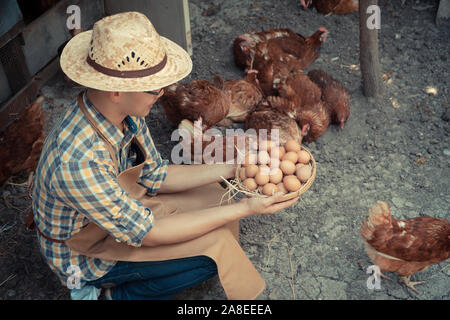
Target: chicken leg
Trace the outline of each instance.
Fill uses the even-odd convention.
[[[410,280],[410,278],[411,276],[404,277],[401,277],[406,286],[413,290],[414,291],[418,294],[419,293],[417,289],[413,286],[426,283],[424,281],[414,282]]]

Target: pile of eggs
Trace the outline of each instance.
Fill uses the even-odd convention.
[[[311,157],[308,151],[302,149],[300,144],[294,140],[289,140],[282,146],[277,146],[268,140],[263,147],[259,146],[259,150],[247,154],[243,164],[239,171],[239,179],[248,191],[259,191],[266,196],[270,196],[278,192],[285,194],[298,191],[301,187],[302,183],[306,183],[311,177],[312,174]]]

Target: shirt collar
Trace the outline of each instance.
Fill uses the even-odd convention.
[[[86,106],[87,111],[88,111],[94,120],[95,124],[98,128],[104,135],[108,139],[111,144],[117,148],[120,148],[121,144],[125,138],[135,135],[137,132],[137,125],[130,116],[127,116],[124,121],[125,124],[123,132],[108,120],[103,114],[99,112],[87,96],[87,90],[83,94],[83,100]]]

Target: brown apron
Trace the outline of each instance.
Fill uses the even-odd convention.
[[[202,236],[182,243],[152,247],[145,246],[135,247],[117,241],[107,232],[92,222],[65,242],[68,247],[84,255],[101,259],[117,261],[156,261],[204,255],[213,259],[217,265],[219,278],[228,299],[255,299],[264,289],[265,283],[238,243],[239,225],[239,220],[233,222],[209,232]],[[134,198],[150,209],[155,216],[156,224],[159,217],[171,214],[180,214],[187,211],[196,210],[220,205],[224,190],[219,183],[215,183],[174,194],[162,194],[151,197],[146,194],[146,188],[137,183],[143,166],[145,162],[125,170],[118,175],[118,184]],[[113,147],[96,126],[92,118],[88,112],[80,95],[78,99],[79,105],[93,127],[100,136],[104,140],[113,160],[117,173],[118,166]],[[136,138],[132,138],[147,160],[148,154]]]

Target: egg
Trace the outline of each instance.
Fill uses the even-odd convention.
[[[271,169],[279,168],[280,162],[281,161],[277,158],[271,158],[269,164]]]
[[[284,175],[292,175],[295,171],[295,164],[292,162],[288,160],[282,160],[280,164],[280,168]]]
[[[298,169],[299,168],[303,166],[304,166],[306,165],[302,163],[297,163],[295,166],[297,171]]]
[[[262,150],[270,152],[270,150],[274,147],[276,147],[276,143],[270,140],[264,140],[266,141],[261,141],[259,145],[259,150]]]
[[[297,141],[293,140],[290,140],[286,142],[285,147],[286,151],[289,152],[297,152],[301,150],[301,146]]]
[[[276,185],[278,189],[278,192],[282,192],[283,194],[287,194],[288,192],[286,188],[285,187],[283,182],[281,182]]]
[[[299,167],[296,171],[296,175],[298,179],[302,182],[306,182],[311,176],[312,172],[312,168],[308,165],[303,165],[305,166]]]
[[[290,192],[294,192],[299,190],[301,186],[301,184],[297,177],[293,175],[289,175],[284,177],[283,182],[286,189]]]
[[[266,151],[259,151],[258,154],[258,163],[264,165],[268,164],[270,161],[270,156],[268,152]]]
[[[277,157],[281,160],[283,156],[284,156],[286,152],[284,147],[282,146],[278,146],[280,147],[274,147],[270,150],[270,154],[272,158],[276,158]]]
[[[243,181],[243,184],[248,190],[253,191],[257,189],[257,184],[253,178],[248,178]]]
[[[270,175],[270,167],[269,167],[266,165],[260,165],[259,168],[259,172],[264,175]]]
[[[260,168],[263,169],[259,171],[254,178],[256,183],[261,186],[262,186],[268,183],[270,179],[269,176],[269,169],[268,166],[266,171],[264,168]]]
[[[298,155],[297,152],[289,151],[291,152],[288,152],[283,156],[281,160],[283,161],[284,160],[288,160],[295,164],[296,163],[298,159]]]
[[[278,168],[271,170],[269,177],[269,179],[270,183],[277,184],[281,182],[283,177],[283,172]]]
[[[242,180],[240,181],[244,181],[247,178],[246,173],[246,168],[240,168],[239,173],[239,178]]]
[[[259,170],[258,166],[255,164],[250,164],[244,169],[246,169],[245,173],[247,178],[251,178],[255,177]]]
[[[298,162],[305,164],[307,164],[309,163],[311,159],[310,154],[306,151],[304,150],[302,150],[297,153],[298,157]]]
[[[268,183],[266,184],[265,184],[262,191],[264,195],[271,196],[278,192],[278,189],[276,185],[272,183]]]
[[[257,164],[257,154],[255,153],[247,153],[244,159],[244,167],[246,167],[250,165],[251,164]]]

